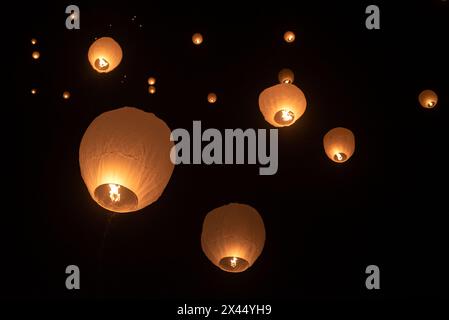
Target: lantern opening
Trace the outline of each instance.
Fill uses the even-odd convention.
[[[283,125],[287,125],[293,122],[294,120],[294,113],[288,110],[284,109],[282,109],[275,114],[274,119],[277,123]]]
[[[95,61],[95,67],[100,70],[107,70],[109,67],[109,62],[105,59],[101,57],[102,58],[97,58]]]
[[[430,109],[431,108],[435,105],[435,102],[433,101],[428,101],[427,105]]]
[[[334,154],[334,160],[337,162],[343,162],[347,160],[347,155],[345,153],[341,152]]]
[[[94,195],[100,205],[109,210],[114,211],[121,212],[133,210],[137,207],[138,201],[137,197],[134,192],[127,188],[121,185],[117,184],[108,183],[98,186],[95,190]]]
[[[220,260],[219,265],[223,270],[231,272],[241,272],[245,270],[249,267],[249,263],[245,259],[237,257],[225,257]]]

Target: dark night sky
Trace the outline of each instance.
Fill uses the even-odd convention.
[[[4,211],[8,224],[3,226],[6,275],[0,292],[3,298],[91,298],[98,297],[227,301],[234,298],[256,301],[323,299],[433,298],[447,296],[447,179],[442,177],[447,174],[448,68],[448,2],[423,1],[396,7],[381,3],[381,30],[369,31],[365,28],[365,3],[332,2],[287,9],[285,4],[247,8],[232,4],[161,8],[154,3],[126,1],[107,5],[80,4],[81,30],[65,29],[65,3],[33,6],[22,12],[25,22],[17,28],[13,79],[15,100],[9,119],[17,123],[10,148],[16,156],[11,162],[8,209]],[[286,66],[295,72],[295,82],[305,93],[308,103],[306,112],[294,125],[279,130],[279,170],[275,176],[258,176],[258,165],[178,165],[160,200],[135,214],[114,216],[100,255],[108,213],[91,199],[81,177],[78,162],[79,142],[89,123],[102,112],[125,106],[134,106],[159,115],[170,127],[191,129],[193,120],[201,120],[203,128],[269,128],[258,108],[258,93],[277,82],[277,72]],[[267,235],[264,251],[251,268],[240,274],[225,273],[212,265],[200,249],[201,222],[210,210],[230,202],[246,203],[256,208],[264,219]],[[87,51],[95,37],[111,36],[122,46],[124,56],[120,65],[109,74],[98,74],[88,64]],[[356,138],[356,153],[346,164],[338,165],[326,158],[321,139],[328,130],[339,125],[352,129]],[[371,263],[381,267],[381,291],[365,290],[365,267]],[[65,266],[75,264],[81,268],[81,291],[65,290]],[[417,97],[422,89],[432,89],[440,95],[438,105],[433,111],[420,108]],[[148,95],[146,79],[151,75],[157,76],[156,95]],[[206,41],[199,47],[192,45],[191,34],[201,31]],[[290,45],[281,38],[286,29],[296,31],[296,41]],[[39,61],[31,60],[32,38],[38,38]],[[211,90],[218,94],[218,102],[211,107],[205,97]],[[64,89],[72,92],[69,100],[61,99]],[[31,96],[31,87],[38,87],[39,94]]]

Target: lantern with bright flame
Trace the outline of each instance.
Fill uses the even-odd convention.
[[[154,115],[135,108],[125,107],[101,114],[88,127],[81,141],[79,155],[81,174],[91,196],[99,205],[111,211],[123,213],[137,211],[149,205],[158,199],[168,183],[174,168],[169,156],[173,143],[170,139],[171,131],[164,121]]]
[[[150,87],[149,85],[148,91],[150,94],[154,94],[156,91],[156,87],[151,85]]]
[[[331,130],[324,136],[323,141],[324,148],[327,156],[333,161],[338,163],[342,163],[346,161],[353,155],[355,148],[355,139],[354,135],[351,130],[342,127],[338,127]]]
[[[93,42],[89,49],[88,54],[88,59],[91,65],[97,72],[102,73],[106,73],[111,71],[117,67],[120,63],[123,55],[122,50],[119,44],[113,39],[109,37],[103,37]]]
[[[294,32],[290,31],[288,31],[284,33],[284,39],[287,43],[291,43],[295,41],[295,36]]]
[[[149,77],[148,80],[148,84],[150,85],[154,85],[156,83],[156,79],[153,77]]]
[[[284,68],[279,72],[278,77],[280,83],[293,83],[294,79],[294,75],[293,71],[287,68]]]
[[[65,99],[69,99],[70,97],[70,92],[69,91],[65,91],[64,93],[63,91],[63,98]]]
[[[214,93],[209,93],[207,97],[208,102],[212,104],[216,102],[217,100],[217,95]]]
[[[34,38],[32,38],[31,41],[32,45],[35,45],[37,42],[38,41]]]
[[[194,34],[193,34],[192,38],[192,42],[196,45],[200,45],[203,41],[203,37],[200,33],[196,33]]]
[[[306,99],[302,91],[296,86],[292,84],[282,83],[265,89],[259,96],[259,107],[266,121],[276,127],[280,127],[289,126],[299,119],[302,116],[306,109]]]
[[[40,58],[40,54],[39,51],[34,51],[32,54],[32,58],[36,60]]]
[[[434,91],[430,90],[423,90],[419,95],[419,101],[422,107],[430,109],[435,107],[438,101],[438,97],[437,95]]]
[[[212,263],[225,271],[232,272],[242,272],[252,266],[262,251],[265,243],[265,229],[263,221],[258,212],[252,207],[248,205],[235,203],[232,203],[215,209],[208,213],[203,223],[201,238],[201,242],[202,248],[205,254]]]
[[[34,95],[37,93],[37,89],[33,88],[31,90],[31,94]]]

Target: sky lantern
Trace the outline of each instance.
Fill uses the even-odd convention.
[[[106,73],[111,71],[117,67],[120,63],[123,55],[122,50],[119,44],[113,39],[109,37],[102,37],[93,42],[89,49],[88,54],[88,59],[91,65],[97,72],[102,73]]]
[[[33,38],[31,40],[32,45],[35,45],[37,43],[37,39]]]
[[[284,39],[287,43],[291,43],[295,41],[295,33],[291,31],[288,31],[284,33]]]
[[[217,95],[214,93],[212,92],[208,94],[207,98],[208,102],[212,104],[216,102],[217,100]]]
[[[293,71],[287,68],[284,68],[279,72],[278,77],[279,83],[293,83],[294,79],[294,75]]]
[[[261,253],[263,249],[265,241],[265,228],[262,218],[254,208],[246,204],[232,203],[216,208],[207,214],[203,223],[201,238],[201,243],[203,251],[210,261],[215,265],[221,269],[228,272],[242,272],[252,266]]]
[[[259,107],[266,121],[276,127],[290,126],[302,116],[306,109],[306,99],[302,91],[296,85],[285,83],[275,85],[264,90],[259,96]]]
[[[36,60],[40,58],[40,53],[39,51],[35,51],[33,52],[32,53],[32,58]]]
[[[422,107],[429,109],[430,109],[435,107],[438,101],[438,97],[436,93],[434,91],[430,90],[425,90],[420,93],[418,98],[420,103]]]
[[[347,161],[353,154],[355,149],[355,139],[354,135],[351,130],[341,127],[337,127],[327,132],[323,139],[323,143],[326,154],[331,160],[338,163],[342,163]]]
[[[154,77],[149,77],[148,80],[148,84],[150,85],[154,85],[156,82],[156,78]]]
[[[203,37],[200,33],[196,33],[194,34],[193,34],[192,38],[192,42],[196,45],[200,45],[203,41]]]
[[[37,89],[36,88],[32,88],[31,90],[31,94],[33,95],[37,94]]]
[[[68,91],[64,91],[63,94],[63,99],[67,99],[66,100],[70,98],[70,92]]]
[[[150,87],[149,85],[148,91],[150,94],[154,94],[156,91],[156,87],[151,85]]]
[[[153,114],[131,107],[125,107],[106,112],[94,119],[87,129],[82,138],[79,151],[79,160],[82,177],[92,198],[101,206],[111,211],[122,213],[137,211],[151,204],[159,198],[169,181],[174,168],[169,156],[173,143],[170,139],[171,131],[164,121]]]

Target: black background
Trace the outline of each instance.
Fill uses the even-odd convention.
[[[365,29],[365,8],[369,3],[323,2],[310,5],[277,2],[244,6],[238,3],[172,4],[166,9],[156,2],[117,3],[77,3],[81,11],[81,30],[65,29],[65,7],[71,3],[29,5],[26,9],[12,8],[7,15],[20,14],[22,21],[11,26],[14,33],[13,87],[14,104],[8,107],[8,121],[15,124],[4,136],[4,153],[13,155],[5,171],[9,179],[3,213],[7,218],[2,228],[4,252],[2,298],[133,298],[178,301],[227,301],[238,299],[265,302],[284,300],[306,300],[441,298],[447,295],[447,198],[447,115],[448,101],[447,70],[448,2],[438,1],[405,2],[396,6],[380,2],[381,30]],[[192,128],[192,120],[201,120],[204,128],[269,128],[258,108],[258,95],[263,89],[277,83],[277,72],[286,66],[295,72],[295,82],[305,93],[308,104],[306,112],[293,126],[279,129],[279,170],[275,176],[259,176],[257,165],[178,165],[160,200],[135,214],[115,216],[104,239],[108,213],[92,200],[81,178],[78,161],[79,141],[90,122],[102,112],[129,105],[155,113],[172,128]],[[213,266],[200,249],[200,236],[203,218],[212,209],[231,202],[246,203],[256,208],[264,219],[267,236],[263,253],[249,270],[240,274],[226,273]],[[112,36],[125,52],[121,64],[107,75],[94,72],[87,59],[87,51],[95,37]],[[326,156],[321,143],[325,132],[340,125],[352,130],[356,138],[356,154],[345,164],[332,163]],[[381,290],[371,292],[365,288],[365,268],[372,263],[381,269]],[[81,269],[81,291],[65,289],[65,266],[75,264]],[[422,109],[417,100],[419,92],[431,88],[439,94],[438,106],[431,110]],[[156,95],[148,95],[147,79],[151,74],[157,78]],[[287,45],[282,36],[287,29],[296,32],[296,42]],[[202,46],[193,46],[190,35],[200,31],[204,37]],[[209,105],[205,98],[211,90],[218,94],[217,104]],[[38,61],[30,57],[34,47],[42,53]],[[61,99],[64,90],[72,92],[69,100]],[[29,94],[32,87],[39,88],[36,96]],[[29,41],[34,36],[39,42],[33,47]]]

